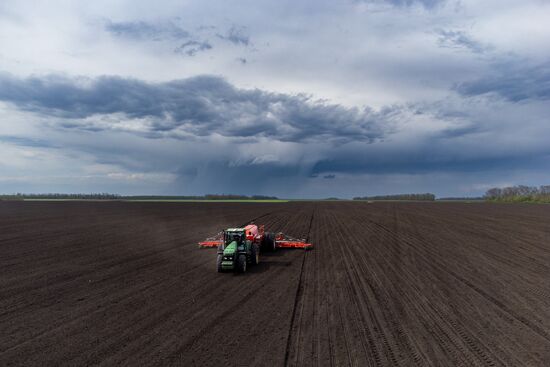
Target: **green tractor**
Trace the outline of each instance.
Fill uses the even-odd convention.
[[[246,228],[231,228],[223,231],[223,242],[218,246],[217,265],[217,272],[232,271],[242,273],[246,272],[248,265],[257,265],[259,262],[260,247],[259,243],[249,236]]]
[[[260,251],[272,252],[279,248],[299,248],[309,250],[314,246],[303,239],[298,239],[287,236],[282,233],[265,232],[264,225],[258,225],[251,223],[242,228],[230,228],[220,232],[214,236],[198,243],[200,248],[212,248],[217,247],[217,272],[233,271],[244,273],[249,265],[257,265],[259,262],[259,257]]]

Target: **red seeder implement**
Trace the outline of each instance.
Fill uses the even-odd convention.
[[[233,232],[237,230],[241,230],[245,232],[246,238],[248,240],[262,244],[266,241],[273,241],[275,248],[302,248],[306,250],[313,248],[312,244],[308,243],[303,239],[295,239],[280,232],[276,234],[265,232],[264,225],[249,224],[242,229],[232,228],[234,229],[228,229],[220,232],[214,236],[207,238],[205,241],[199,242],[199,247],[204,248],[213,247],[217,247],[222,244],[224,244],[225,232]]]
[[[306,250],[313,248],[313,245],[309,243],[306,243],[304,239],[296,239],[285,235],[281,232],[278,232],[275,237],[276,247],[281,248],[302,248]]]
[[[210,247],[216,247],[222,244],[223,244],[223,239],[224,237],[223,232],[219,232],[217,235],[207,238],[205,241],[199,242],[199,247],[205,248]]]

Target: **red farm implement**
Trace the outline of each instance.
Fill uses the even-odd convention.
[[[227,244],[231,240],[231,236],[235,233],[242,233],[245,240],[258,244],[262,249],[274,251],[277,248],[299,248],[307,250],[312,249],[313,245],[305,241],[305,239],[299,239],[288,236],[280,232],[278,233],[266,232],[263,225],[257,225],[252,223],[242,228],[229,228],[220,232],[216,235],[208,238],[204,241],[199,242],[200,248],[218,247],[221,245]]]
[[[275,236],[276,247],[281,248],[302,248],[306,250],[312,249],[313,245],[305,241],[305,239],[298,239],[290,237],[286,235],[279,231]]]

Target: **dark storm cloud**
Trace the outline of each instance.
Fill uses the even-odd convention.
[[[491,93],[496,94],[512,102],[517,102],[527,100],[546,100],[550,99],[550,63],[541,64],[536,66],[525,66],[520,62],[513,62],[493,65],[492,71],[487,76],[471,82],[468,82],[457,85],[456,90],[461,94],[467,96],[476,96]]]
[[[180,27],[170,22],[157,23],[150,23],[142,21],[128,22],[117,22],[107,21],[105,24],[105,29],[114,36],[138,40],[151,40],[155,41],[168,40],[177,40],[186,38],[190,36],[189,33]]]
[[[148,83],[140,80],[106,76],[93,79],[87,78],[71,78],[60,76],[33,77],[22,79],[3,73],[0,77],[0,100],[11,103],[20,109],[48,117],[56,117],[65,119],[59,123],[66,128],[81,129],[96,131],[112,129],[114,123],[98,122],[92,118],[117,114],[124,115],[118,120],[148,119],[139,126],[138,132],[153,137],[209,136],[216,133],[223,136],[255,139],[262,137],[291,142],[323,140],[338,143],[353,141],[371,142],[382,137],[391,129],[392,119],[400,110],[396,107],[385,108],[378,112],[365,108],[350,108],[320,100],[316,100],[304,95],[293,95],[254,90],[238,89],[220,77],[202,76],[162,83]],[[125,130],[118,125],[117,130]]]
[[[438,153],[442,155],[435,158],[432,150],[425,147],[426,151],[416,151],[412,153],[405,153],[397,151],[386,157],[377,156],[369,159],[350,155],[342,155],[338,157],[318,161],[311,169],[312,177],[328,172],[336,172],[352,174],[373,174],[377,175],[390,174],[424,174],[436,172],[473,173],[496,172],[508,169],[525,169],[547,166],[549,156],[529,154],[514,154],[491,157],[484,156],[474,157],[460,157],[452,156],[442,148]]]
[[[469,50],[474,53],[478,53],[480,54],[485,52],[490,48],[482,44],[474,39],[464,31],[442,30],[438,30],[438,45],[444,48],[461,49],[465,49]]]
[[[149,115],[162,116],[162,111],[158,93],[155,93],[155,87],[137,80],[127,79],[116,77],[101,77],[93,80],[86,78],[73,79],[61,76],[32,77],[24,79],[19,79],[6,73],[0,73],[0,100],[11,102],[22,110],[29,111],[51,116],[76,119],[88,117],[97,114],[105,114],[119,112],[124,112],[130,117],[137,117]]]
[[[178,183],[198,192],[206,192],[227,193],[244,194],[250,195],[259,194],[269,194],[272,190],[277,189],[273,185],[273,180],[284,180],[286,185],[291,185],[300,181],[303,174],[303,168],[298,164],[282,165],[274,163],[252,164],[235,165],[230,162],[224,161],[211,161],[192,174],[195,174],[191,177],[182,174],[178,176]]]
[[[188,41],[182,44],[174,50],[175,53],[184,54],[188,56],[195,56],[198,52],[207,50],[212,49],[212,48],[211,44],[205,41]]]
[[[245,29],[242,27],[233,26],[224,34],[216,34],[219,38],[230,42],[236,45],[241,45],[248,46],[250,42],[249,36],[245,33]]]

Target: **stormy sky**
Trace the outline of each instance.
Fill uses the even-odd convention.
[[[92,2],[3,0],[0,7],[0,193],[91,192],[186,195],[211,193],[264,194],[293,198],[347,197],[395,193],[432,192],[439,196],[477,196],[490,187],[517,184],[537,185],[550,183],[550,0],[471,0],[455,1],[435,0],[247,1],[101,0]]]

